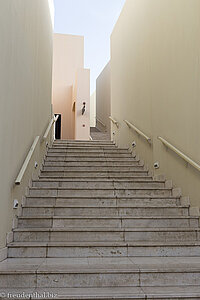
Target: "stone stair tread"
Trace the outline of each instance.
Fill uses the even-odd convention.
[[[89,143],[98,142],[103,142],[101,143],[105,142],[109,142],[114,143],[114,141],[109,140],[111,139],[105,140],[97,140],[99,139],[91,140],[80,140],[76,139],[78,140],[70,139],[61,139],[63,140],[58,139],[53,142],[55,143],[70,142],[76,143],[77,142],[85,142]]]
[[[145,179],[151,181],[152,179],[152,177],[144,176],[134,176],[130,177],[130,176],[125,177],[127,176],[121,177],[124,179],[120,179],[117,177],[111,177],[107,176],[95,177],[95,178],[91,176],[92,177],[75,176],[77,177],[69,176],[59,176],[53,175],[55,176],[50,176],[40,175],[39,178],[39,180],[49,180],[56,181],[54,180],[61,181],[67,181],[71,182],[76,181],[86,181],[88,180],[96,182],[101,181],[113,181],[117,180],[119,182],[128,182],[130,181],[137,182],[137,180],[144,180],[145,182]]]
[[[128,157],[116,158],[101,156],[102,157],[97,156],[95,160],[90,157],[86,157],[86,156],[75,158],[73,156],[69,156],[67,155],[62,157],[62,160],[58,159],[58,157],[60,158],[60,156],[59,156],[53,159],[51,155],[51,160],[45,160],[45,163],[51,164],[53,162],[65,163],[65,162],[69,163],[70,162],[74,163],[81,162],[90,163],[94,163],[94,164],[98,162],[102,163],[108,163],[106,164],[113,163],[124,162],[128,164],[138,162],[136,163],[140,163],[141,161],[141,160],[137,158],[132,156]]]
[[[176,286],[168,287],[142,287],[144,288],[136,287],[112,287],[90,288],[51,288],[50,290],[46,288],[38,288],[28,289],[22,288],[12,289],[0,289],[0,293],[9,295],[9,293],[14,294],[21,294],[24,292],[31,295],[29,298],[27,295],[26,299],[38,299],[38,295],[42,295],[45,293],[46,297],[42,297],[44,300],[49,299],[49,292],[54,295],[53,299],[80,300],[103,300],[114,299],[119,300],[142,299],[157,299],[154,297],[159,297],[159,299],[186,299],[186,297],[191,297],[189,299],[200,299],[200,288],[197,286],[188,286],[184,287]]]
[[[131,156],[133,155],[129,154],[126,156],[124,156],[122,157],[114,155],[112,159],[112,156],[102,155],[93,155],[92,158],[90,154],[90,156],[85,155],[81,157],[78,154],[77,156],[65,153],[64,154],[66,155],[58,155],[51,153],[51,155],[47,154],[46,156],[47,157],[49,162],[56,160],[54,161],[60,161],[62,162],[66,160],[67,161],[79,161],[80,158],[80,161],[91,161],[94,159],[101,161],[106,161],[104,162],[110,161],[114,161],[114,162],[119,160],[120,161],[136,161],[136,156]],[[50,159],[51,157],[51,160],[49,160]]]
[[[189,273],[196,272],[200,273],[200,257],[106,257],[94,258],[46,258],[42,259],[34,258],[10,258],[1,263],[0,264],[0,274],[34,273],[52,273],[56,274],[67,273],[105,273],[138,273],[147,272],[158,273],[156,272]]]
[[[21,216],[17,218],[20,219],[42,219],[83,219],[124,219],[165,219],[199,219],[199,217],[191,216],[138,216],[140,217],[136,216],[55,216],[37,215],[30,215],[26,216]]]
[[[33,232],[31,231],[40,232],[40,231],[47,232],[67,232],[71,231],[78,232],[153,232],[191,232],[195,231],[196,232],[200,231],[200,227],[180,228],[178,227],[160,228],[151,227],[147,228],[110,228],[102,227],[104,228],[98,227],[85,227],[61,228],[43,228],[37,227],[39,228],[31,227],[29,228],[16,228],[12,230],[15,232]]]
[[[22,206],[22,208],[98,208],[103,207],[101,208],[106,208],[105,203],[104,206],[102,204],[98,206],[96,204],[92,205],[91,204],[85,205],[83,204],[85,203],[78,205],[70,204],[66,204],[66,205],[62,203],[61,204],[57,203],[58,204],[38,204],[32,205],[34,204],[29,204],[25,206]],[[109,204],[110,208],[138,208],[138,206],[134,205],[134,202],[133,205],[122,206],[114,204],[112,205],[114,206],[110,205]],[[169,204],[165,206],[164,207],[166,208],[177,208],[177,204],[175,203],[171,204]],[[150,206],[154,208],[154,207],[163,208],[163,207],[163,206],[154,205],[156,206]],[[146,207],[145,205],[141,205],[140,208],[144,208]],[[181,206],[181,208],[188,208],[188,206]],[[86,200],[80,200],[84,202]]]
[[[104,166],[100,165],[96,165],[94,161],[94,164],[91,166],[85,165],[87,166],[82,166],[74,164],[75,165],[70,166],[66,165],[66,166],[54,165],[50,165],[44,164],[43,167],[48,168],[69,168],[67,169],[74,168],[79,168],[81,171],[81,168],[88,168],[88,171],[91,168],[111,168],[110,171],[111,172],[112,172],[112,168],[135,168],[130,172],[134,172],[135,169],[140,169],[145,170],[143,165],[138,164],[134,166],[135,165],[129,165],[131,164],[125,165],[121,165],[115,164],[109,165],[108,163]],[[100,171],[101,173],[101,170]]]
[[[39,288],[27,289],[21,289],[23,288],[4,290],[6,289],[0,289],[0,294],[6,295],[13,294],[22,294],[24,291],[26,295],[30,294],[30,297],[26,296],[26,299],[38,299],[39,295],[42,295],[42,299],[60,299],[73,300],[77,299],[81,300],[104,300],[113,299],[120,300],[141,299],[145,299],[144,293],[142,292],[141,288],[135,287],[115,288],[117,287],[111,288],[106,288],[101,288],[58,288],[44,289]]]
[[[78,140],[70,139],[61,139],[63,140],[58,139],[53,142],[55,143],[70,142],[74,143],[83,142],[91,143],[96,142],[102,142],[100,143],[107,142],[114,143],[114,141],[109,140],[111,139],[105,140],[98,139],[92,140],[83,140],[79,139],[81,140],[76,139]]]
[[[97,165],[97,170],[95,171],[90,170],[92,169],[82,170],[81,169],[81,173],[94,173],[94,172],[98,174],[99,173],[105,173],[109,175],[113,174],[114,173],[122,175],[120,174],[123,173],[128,173],[133,174],[134,172],[141,173],[148,172],[148,170],[146,169],[137,169],[137,171],[128,170],[124,171],[125,170],[120,170],[120,172],[115,170],[110,170],[112,171],[106,170],[107,171],[98,170],[99,165],[98,167]],[[68,172],[72,173],[70,172],[76,173],[76,172],[80,173],[80,170],[76,170],[70,171],[72,170],[67,171],[63,171],[47,170],[41,170],[41,174],[42,173],[46,172],[44,173],[50,172],[50,173],[54,172],[58,172],[63,173],[63,172],[70,173]]]
[[[42,247],[47,247],[45,246],[54,247],[58,247],[56,246],[65,247],[80,247],[101,246],[105,247],[124,246],[139,246],[143,247],[156,246],[200,246],[200,241],[170,241],[164,241],[166,242],[161,241],[157,242],[157,241],[134,242],[128,242],[130,241],[123,242],[119,241],[113,242],[106,241],[102,242],[95,241],[95,242],[90,241],[86,242],[85,241],[73,242],[55,242],[57,241],[51,242],[34,242],[30,241],[32,242],[13,242],[8,244],[8,247],[37,247],[35,246]]]
[[[105,209],[122,208],[127,208],[125,209],[132,208],[144,208],[148,209],[153,208],[161,209],[166,208],[186,208],[190,207],[186,205],[180,205],[172,206],[174,205],[161,206],[163,207],[153,205],[139,206],[141,205],[133,206],[125,206],[121,205],[111,206],[102,207],[96,206],[70,206],[64,206],[60,205],[58,206],[56,205],[52,207],[55,208],[85,208],[83,209],[95,208],[99,210],[101,209]],[[44,205],[42,206],[33,206],[35,208],[39,207],[48,208],[53,206]],[[31,208],[32,206],[30,205],[26,205],[21,207],[25,208]]]
[[[73,187],[31,187],[30,190],[112,190],[110,191],[117,190],[159,190],[163,191],[163,190],[167,191],[171,191],[172,190],[171,188],[161,187],[133,187],[123,188],[119,187],[111,188],[102,188],[96,187],[98,188],[92,187],[87,187],[89,188],[83,187],[85,188]]]
[[[31,181],[34,182],[56,182],[54,181],[63,182],[77,182],[79,183],[81,181],[89,183],[90,182],[109,182],[113,183],[124,182],[130,182],[135,183],[133,182],[139,183],[137,182],[146,183],[165,183],[165,181],[161,180],[154,180],[152,179],[144,180],[139,177],[138,180],[133,180],[131,179],[127,180],[121,179],[121,180],[113,178],[101,179],[96,180],[94,179],[86,179],[81,177],[80,176],[81,180],[77,180],[77,176],[75,179],[66,179],[60,178],[62,179],[55,178],[57,179],[52,179],[50,176],[49,179],[43,178],[36,180]]]
[[[186,297],[191,297],[189,299],[200,299],[200,288],[197,286],[188,286],[184,287],[176,286],[168,287],[142,287],[144,288],[136,287],[112,287],[90,288],[51,288],[50,290],[46,288],[33,288],[25,289],[27,288],[5,289],[0,289],[0,293],[7,294],[21,294],[25,291],[25,294],[31,294],[30,298],[27,295],[26,299],[38,299],[38,295],[42,295],[45,293],[46,297],[44,296],[41,298],[45,299],[49,299],[49,292],[54,295],[53,299],[80,300],[103,300],[114,299],[119,300],[142,299],[157,299],[154,297],[159,297],[159,299],[186,299]]]
[[[44,166],[61,167],[62,167],[62,165],[63,164],[68,167],[77,167],[77,163],[83,162],[84,163],[89,163],[93,165],[88,165],[88,167],[92,167],[95,166],[100,167],[101,165],[95,163],[102,163],[106,164],[101,166],[110,167],[122,167],[139,166],[144,166],[142,163],[141,165],[139,160],[133,160],[130,164],[130,161],[125,161],[128,164],[124,164],[122,165],[117,163],[124,162],[124,161],[101,161],[103,160],[97,161],[98,160],[92,161],[80,161],[82,160],[76,161],[60,161],[57,160],[53,161],[46,161],[44,164]],[[138,164],[132,165],[131,165],[132,162],[136,163]],[[64,163],[75,163],[70,165]],[[84,166],[78,165],[78,167],[82,167]],[[57,166],[55,163],[57,163],[59,164]],[[63,163],[61,164],[60,165],[59,163]]]
[[[101,151],[99,152],[95,151],[91,152],[90,150],[90,154],[89,156],[88,152],[82,152],[82,156],[80,156],[80,152],[75,152],[71,151],[65,152],[67,151],[60,152],[56,151],[52,152],[53,151],[46,153],[46,157],[59,157],[64,158],[62,157],[75,158],[75,157],[77,158],[81,157],[86,158],[86,157],[91,159],[92,158],[103,158],[105,159],[114,157],[115,158],[135,158],[136,156],[137,155],[133,155],[131,152],[127,152],[119,153],[115,151],[114,153],[105,152]],[[120,155],[123,154],[123,156]]]
[[[56,198],[63,199],[103,199],[101,200],[109,199],[120,200],[145,199],[179,199],[180,197],[173,196],[157,195],[136,195],[119,197],[115,196],[117,197],[110,196],[112,197],[106,196],[92,196],[91,198],[88,196],[72,196],[74,195],[68,196],[47,196],[42,195],[40,196],[26,196],[26,198],[51,198],[58,199]]]
[[[117,150],[119,149],[115,146],[117,145],[111,144],[107,144],[97,145],[99,144],[92,145],[78,144],[80,145],[65,144],[67,145],[61,144],[56,144],[51,147],[51,149],[68,149],[66,150],[71,149],[91,149],[108,150],[117,149]],[[121,150],[130,150],[126,148],[125,148],[121,148]]]
[[[91,161],[87,160],[82,160],[78,158],[75,160],[68,160],[70,159],[64,160],[60,160],[56,159],[52,160],[46,160],[44,164],[42,165],[47,166],[60,167],[65,166],[70,167],[77,166],[77,164],[81,167],[85,166],[92,167],[96,165],[99,167],[104,166],[108,166],[113,167],[118,166],[122,167],[127,166],[144,166],[140,161],[140,160],[131,159],[125,160],[105,160],[107,159],[96,160],[96,159]]]
[[[72,145],[65,144],[67,145],[61,145],[63,144],[59,145],[61,146],[53,144],[51,148],[49,149],[54,149],[56,148],[61,149],[59,148],[67,149],[71,148],[73,149],[89,147],[92,147],[100,149],[104,147],[110,147],[111,149],[115,148],[113,149],[120,150],[125,150],[129,151],[131,150],[127,147],[120,147],[120,148],[115,145],[116,144],[107,145],[103,144],[97,145],[93,144],[89,145],[81,145],[76,144],[71,146]]]

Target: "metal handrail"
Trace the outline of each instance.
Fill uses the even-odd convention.
[[[48,136],[50,130],[52,126],[57,120],[59,116],[60,115],[56,115],[56,117],[53,117],[50,122],[47,128],[43,137],[43,140],[46,140]]]
[[[28,153],[24,162],[16,179],[15,182],[16,185],[20,185],[25,172],[33,154],[36,147],[40,138],[40,136],[36,136],[32,145]],[[59,116],[58,114],[57,116],[52,118],[47,128],[43,137],[43,140],[46,140],[48,136],[50,130],[52,126],[57,120]]]
[[[111,117],[113,116],[109,116],[109,118],[112,122],[115,126],[116,124],[116,127],[119,127],[119,123],[115,120]]]
[[[36,137],[32,145],[24,162],[16,179],[15,182],[16,185],[20,185],[24,174],[29,163],[33,153],[35,149],[40,138],[40,136],[36,136]]]
[[[100,119],[96,117],[96,120],[100,123],[105,127],[107,127]]]
[[[178,149],[167,141],[161,137],[158,137],[159,140],[167,147],[173,151],[188,163],[199,171],[200,171],[200,165],[198,164],[186,155],[183,153]]]
[[[152,143],[152,141],[150,137],[149,137],[140,130],[135,126],[128,121],[126,120],[124,120],[124,121],[127,125],[133,129],[140,135],[146,139],[149,143]]]

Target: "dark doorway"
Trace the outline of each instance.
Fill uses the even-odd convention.
[[[55,114],[55,116],[59,115],[59,116],[55,124],[55,139],[61,139],[61,114]]]

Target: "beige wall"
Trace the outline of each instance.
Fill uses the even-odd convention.
[[[89,140],[90,138],[90,70],[86,69],[79,69],[78,71],[77,69],[76,86],[75,84],[76,89],[74,97],[75,103],[75,139],[78,140]],[[86,109],[84,114],[82,115],[83,102],[87,103],[86,104]]]
[[[96,90],[90,97],[90,127],[96,127]]]
[[[48,0],[31,0],[27,1],[21,0],[5,0],[0,2],[0,32],[1,40],[0,55],[1,59],[0,78],[0,109],[1,113],[0,124],[0,164],[1,168],[0,177],[0,248],[5,247],[6,237],[6,233],[12,230],[12,219],[19,212],[13,209],[13,200],[18,199],[20,203],[24,192],[32,173],[37,174],[40,166],[34,172],[34,163],[36,159],[40,165],[45,151],[45,144],[40,140],[38,146],[30,163],[20,186],[15,186],[14,183],[23,162],[34,140],[37,135],[41,136],[44,132],[51,118],[51,79],[52,57],[52,27]]]
[[[134,139],[137,143],[137,151],[152,169],[153,162],[160,161],[160,169],[156,173],[164,173],[168,178],[172,178],[174,183],[182,188],[184,194],[190,196],[193,206],[200,206],[200,174],[175,154],[168,150],[158,141],[157,136],[163,137],[198,163],[200,163],[200,140],[199,136],[200,128],[200,120],[199,116],[200,108],[200,58],[200,45],[199,41],[200,31],[200,0],[127,0],[111,37],[111,93],[112,97],[111,114],[120,124],[119,130],[112,126],[116,133],[115,139],[120,146],[130,145]],[[123,121],[125,119],[129,120],[153,139],[153,146],[149,146],[147,142],[127,127]]]
[[[72,96],[73,94],[73,86],[75,82],[77,70],[84,67],[84,37],[80,36],[61,34],[54,34],[53,51],[53,98],[53,112],[61,114],[61,139],[73,139],[75,138],[74,134],[75,126],[74,114],[72,110],[72,107],[74,100]]]
[[[104,68],[98,77],[96,81],[96,112],[97,124],[97,128],[102,131],[110,132],[111,125],[110,122],[109,117],[111,113],[111,94],[110,89],[111,91],[110,82],[110,61]]]

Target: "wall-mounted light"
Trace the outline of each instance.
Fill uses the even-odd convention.
[[[155,169],[159,169],[160,166],[158,161],[154,163],[154,167]]]
[[[13,204],[13,208],[16,209],[19,207],[19,203],[17,199],[14,199]]]
[[[133,148],[136,147],[136,142],[134,141],[133,140],[132,145]]]
[[[85,112],[86,110],[86,102],[83,102],[82,112],[82,116]]]

